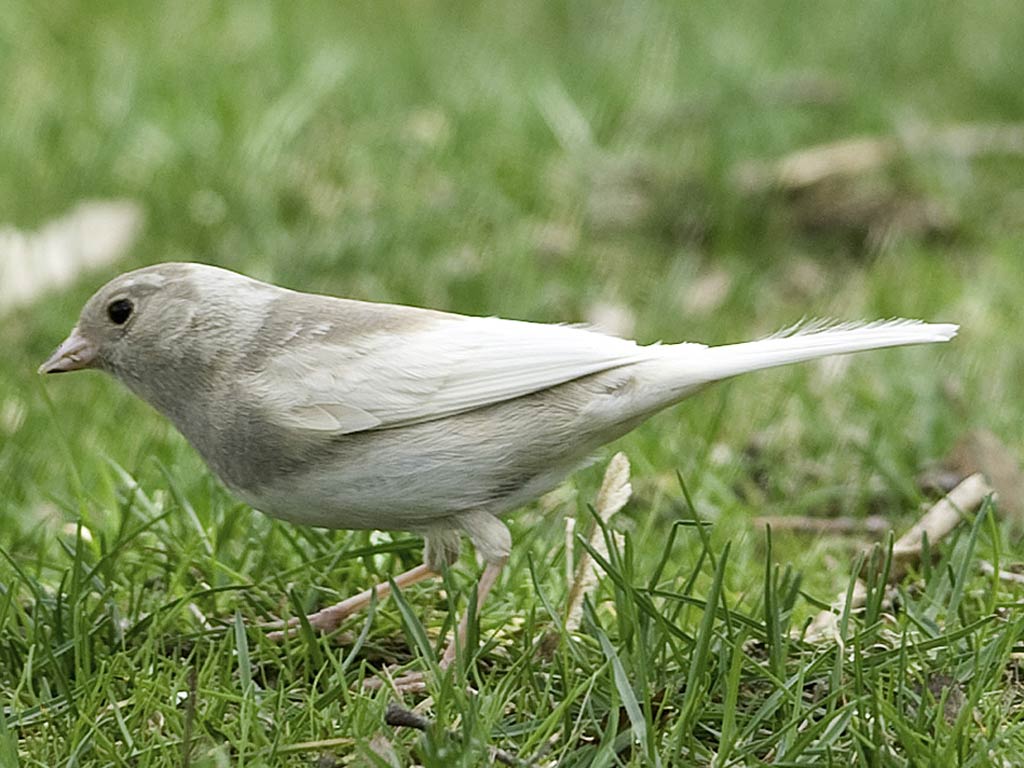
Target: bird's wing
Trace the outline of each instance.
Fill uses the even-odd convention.
[[[634,342],[575,327],[486,318],[453,316],[434,320],[415,330],[365,335],[357,341],[335,342],[327,338],[305,340],[281,351],[249,379],[249,390],[269,418],[289,428],[341,434],[393,427],[434,420],[534,393],[585,376],[660,355],[660,347],[641,347]]]

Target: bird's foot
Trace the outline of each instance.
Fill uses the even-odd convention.
[[[312,629],[324,634],[328,634],[336,630],[345,618],[359,610],[355,609],[346,611],[337,610],[342,604],[337,605],[307,616],[306,620]],[[293,637],[298,634],[301,623],[300,618],[293,618],[286,621],[274,622],[263,626],[266,628],[275,630],[267,633],[267,638],[272,641],[279,642],[288,637]]]
[[[378,676],[365,678],[360,686],[367,691],[379,690],[384,687],[388,687],[398,694],[415,693],[424,693],[431,675],[427,672],[414,672],[392,678],[390,668],[385,668]],[[438,672],[443,676],[450,665],[454,660],[454,655],[450,656],[446,654],[438,663]],[[475,694],[476,690],[467,685],[466,690],[468,694]]]
[[[326,634],[335,631],[345,619],[369,606],[374,599],[379,600],[389,596],[392,582],[382,582],[374,587],[305,617],[311,628]],[[419,565],[397,576],[393,583],[402,589],[437,574],[426,565]],[[268,639],[279,641],[297,634],[301,621],[298,617],[266,626],[273,631],[268,634]]]
[[[367,677],[362,682],[362,688],[367,691],[378,690],[386,685],[399,694],[412,693],[421,693],[427,690],[427,674],[422,672],[415,672],[395,678]]]

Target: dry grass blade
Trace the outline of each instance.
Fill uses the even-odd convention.
[[[897,540],[893,549],[893,569],[892,578],[898,579],[905,573],[908,566],[917,562],[921,556],[923,540],[926,536],[930,544],[935,544],[949,534],[962,521],[964,513],[972,511],[979,507],[986,497],[993,493],[993,488],[982,474],[976,473],[968,477],[930,508],[913,527]]]
[[[607,523],[611,517],[623,508],[633,492],[630,482],[630,465],[628,459],[622,452],[614,454],[608,466],[596,502],[596,511],[601,520]],[[571,631],[578,630],[582,616],[583,596],[597,584],[598,574],[592,558],[586,550],[581,555],[577,565],[567,601],[566,618],[566,627]],[[589,540],[591,547],[603,557],[607,557],[607,545],[600,526],[595,525]]]
[[[899,155],[900,144],[895,138],[858,137],[804,148],[793,152],[776,161],[745,163],[738,168],[735,175],[737,184],[746,192],[753,193],[775,188],[791,191],[804,189],[833,178],[859,175],[887,165]]]
[[[986,575],[996,575],[999,580],[1009,583],[1018,584],[1024,584],[1024,573],[1020,573],[999,569],[997,570],[993,564],[987,561],[983,560],[979,562],[979,569]]]

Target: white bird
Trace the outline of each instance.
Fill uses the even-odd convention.
[[[549,490],[589,460],[596,448],[625,434],[653,414],[716,382],[739,374],[828,356],[880,348],[951,340],[958,326],[899,320],[829,326],[813,325],[761,340],[715,347],[692,343],[642,345],[581,327],[458,315],[398,305],[369,303],[291,291],[203,264],[165,263],[123,274],[103,286],[88,300],[72,333],[39,370],[47,374],[93,367],[110,373],[172,421],[229,489],[256,509],[292,522],[333,528],[413,531],[425,538],[424,563],[394,578],[401,588],[436,574],[457,556],[462,535],[469,537],[485,565],[477,591],[481,605],[508,558],[512,540],[500,516]],[[313,627],[327,631],[389,589],[386,583],[307,617]],[[441,663],[449,664],[466,635],[465,616]]]

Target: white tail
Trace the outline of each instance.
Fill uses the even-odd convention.
[[[747,372],[811,360],[822,357],[896,346],[949,341],[957,334],[958,326],[954,324],[933,324],[912,320],[896,319],[866,323],[852,323],[829,326],[818,323],[807,324],[782,334],[756,341],[707,348],[702,355],[690,358],[695,365],[692,373],[700,379],[693,384],[710,382]]]

